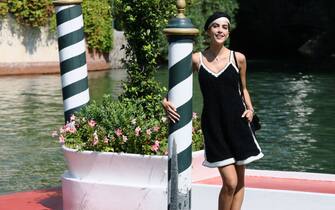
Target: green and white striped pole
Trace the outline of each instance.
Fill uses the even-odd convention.
[[[180,120],[175,123],[170,122],[168,143],[169,151],[168,176],[168,210],[191,210],[191,186],[192,182],[191,175],[192,151],[192,102],[193,88],[192,61],[193,39],[198,32],[194,27],[190,20],[183,15],[186,4],[184,0],[177,0],[178,14],[176,18],[172,18],[164,31],[168,38],[169,42],[169,59],[168,63],[169,71],[169,87],[168,100],[174,104],[180,116]]]
[[[84,26],[81,6],[82,0],[56,0],[52,2],[54,3],[56,10],[58,41],[61,76],[65,121],[69,121],[71,115],[89,102],[90,96],[89,98],[88,77],[86,59],[86,47],[83,28]]]

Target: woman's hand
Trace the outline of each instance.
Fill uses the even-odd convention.
[[[176,109],[172,103],[165,98],[164,98],[162,102],[164,108],[169,119],[174,123],[180,119],[180,115],[178,114]]]
[[[254,113],[253,110],[248,109],[246,110],[245,110],[241,117],[244,118],[246,118],[249,123],[252,121]]]

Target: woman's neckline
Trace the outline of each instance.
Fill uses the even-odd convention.
[[[204,55],[204,53],[200,52],[200,59],[201,63],[205,69],[215,76],[219,76],[220,74],[224,72],[231,63],[231,53],[232,51],[228,49],[229,51],[228,61],[225,64],[219,71],[214,71],[210,68],[206,64],[203,59],[203,57],[205,57],[207,61],[208,62],[207,58]]]

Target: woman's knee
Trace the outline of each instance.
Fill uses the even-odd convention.
[[[224,180],[223,187],[228,194],[234,194],[236,190],[238,183],[238,182],[237,178],[228,178]]]
[[[231,165],[229,166],[218,168],[222,178],[223,184],[222,190],[226,193],[229,194],[233,195],[236,190],[236,188],[238,184],[238,177],[234,165]]]
[[[237,185],[236,189],[237,191],[244,187],[245,187],[245,166],[236,166],[237,178]]]

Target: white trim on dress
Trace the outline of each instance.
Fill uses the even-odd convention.
[[[238,165],[246,165],[254,161],[261,159],[264,155],[261,151],[259,154],[255,156],[251,156],[246,159],[237,161],[236,162],[235,158],[230,158],[223,160],[215,162],[208,162],[205,156],[205,159],[202,164],[204,166],[209,168],[213,168],[222,167],[233,164]]]
[[[200,67],[203,66],[203,67],[207,72],[216,77],[219,77],[230,65],[231,64],[237,72],[238,74],[239,72],[239,71],[235,64],[233,63],[235,62],[232,62],[233,51],[231,49],[230,51],[230,55],[229,60],[225,66],[219,71],[216,73],[211,70],[210,69],[210,68],[206,66],[206,65],[203,61],[203,56],[201,52],[199,52],[200,54],[200,64],[199,69],[200,71]]]
[[[261,159],[264,155],[261,151],[259,154],[255,156],[251,156],[244,160],[236,161],[236,165],[246,165],[256,160]]]
[[[214,162],[209,162],[205,159],[202,164],[202,165],[210,168],[214,168],[221,167],[233,164],[236,162],[234,158],[230,158],[225,160]]]

